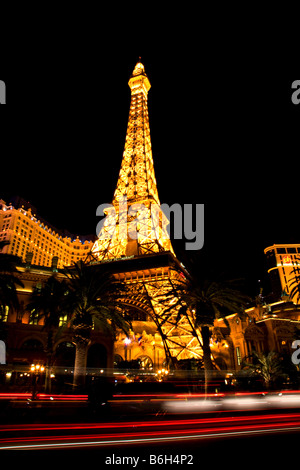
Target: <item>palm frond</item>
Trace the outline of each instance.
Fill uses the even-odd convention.
[[[79,330],[79,325],[82,329],[89,328],[94,324],[96,328],[109,333],[114,333],[115,329],[119,328],[127,334],[129,331],[130,323],[120,306],[128,291],[127,286],[121,283],[116,283],[110,274],[106,272],[100,271],[82,262],[78,262],[74,266],[66,268],[65,272],[69,291],[66,300],[68,308],[72,315],[71,324]]]
[[[300,301],[300,266],[298,265],[294,266],[291,272],[292,276],[288,284],[288,286],[290,290],[289,294],[291,299],[295,297],[297,303],[298,302]],[[300,261],[298,257],[297,260],[300,265]]]

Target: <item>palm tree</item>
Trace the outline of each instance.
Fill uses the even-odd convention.
[[[18,310],[19,304],[17,293],[16,286],[24,287],[24,286],[20,279],[16,275],[17,271],[16,267],[19,261],[20,261],[18,257],[12,255],[1,253],[2,249],[9,243],[6,241],[1,241],[0,244],[0,316],[3,317],[7,308],[12,309]]]
[[[65,314],[64,309],[65,300],[68,293],[68,288],[65,281],[60,281],[54,276],[49,277],[43,287],[36,287],[31,296],[30,302],[25,309],[30,312],[31,320],[44,320],[44,328],[47,332],[47,339],[46,354],[47,358],[45,388],[46,392],[51,393],[51,382],[50,378],[51,368],[53,361],[53,357],[54,335],[57,331],[59,327],[60,319]]]
[[[125,286],[120,283],[116,284],[110,275],[100,270],[95,266],[88,266],[82,262],[78,262],[73,266],[65,269],[69,291],[66,300],[67,307],[71,314],[71,322],[74,331],[73,338],[76,348],[73,387],[84,386],[86,373],[87,353],[92,327],[100,330],[108,334],[115,334],[116,328],[123,330],[128,335],[130,324],[121,309],[122,297],[125,293]]]
[[[290,294],[289,293],[291,299],[296,296],[296,302],[299,303],[300,301],[300,259],[296,257],[296,261],[299,263],[293,268],[292,272],[293,276],[291,280],[289,282],[289,288],[291,289]]]
[[[228,328],[229,325],[225,317],[232,313],[237,313],[240,317],[244,316],[244,308],[251,299],[239,290],[239,280],[213,280],[205,279],[203,275],[197,273],[184,280],[180,279],[171,281],[172,287],[168,292],[160,293],[154,297],[154,302],[161,307],[158,315],[153,308],[152,317],[162,337],[163,344],[165,348],[166,357],[176,368],[176,362],[171,355],[168,342],[176,343],[175,339],[169,340],[162,332],[164,324],[170,320],[174,321],[174,311],[178,310],[175,322],[179,322],[184,315],[191,330],[192,334],[198,341],[203,353],[202,359],[203,363],[205,380],[205,394],[207,394],[209,380],[213,367],[212,355],[210,345],[210,339],[215,318],[223,318]]]
[[[277,353],[272,351],[268,353],[257,353],[255,350],[251,356],[252,362],[247,361],[243,362],[242,367],[246,370],[252,375],[263,379],[266,389],[269,389],[276,379],[283,376],[283,372],[282,363]]]
[[[223,318],[228,328],[229,325],[225,317],[232,313],[236,313],[240,316],[244,316],[244,307],[252,300],[249,296],[244,294],[241,290],[241,280],[224,280],[224,276],[214,274],[210,270],[211,263],[206,258],[206,253],[201,255],[198,263],[193,262],[196,256],[192,259],[186,259],[185,263],[188,267],[188,278],[184,280],[182,279],[173,282],[173,287],[166,296],[161,296],[161,302],[169,305],[171,299],[171,306],[164,311],[164,321],[167,319],[168,315],[172,315],[172,310],[177,309],[178,313],[177,318],[178,322],[183,315],[189,324],[193,335],[198,341],[203,353],[203,363],[205,379],[205,394],[207,394],[209,380],[213,367],[212,356],[210,346],[210,339],[215,318]]]
[[[211,357],[210,340],[215,318],[223,318],[226,324],[226,316],[232,313],[243,315],[243,310],[250,298],[241,292],[238,288],[238,284],[237,280],[232,280],[218,281],[201,279],[198,277],[193,277],[183,286],[181,298],[185,305],[180,311],[180,313],[187,316],[187,312],[193,313],[189,317],[193,331],[200,343],[203,351],[203,362],[205,373],[205,393],[207,394],[209,380],[213,365]],[[200,338],[197,331],[200,331]]]

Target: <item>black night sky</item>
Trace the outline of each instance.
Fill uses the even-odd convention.
[[[212,262],[235,277],[245,277],[250,290],[257,291],[257,280],[262,279],[268,291],[263,249],[273,243],[299,243],[299,120],[300,106],[293,105],[291,83],[298,78],[296,68],[281,43],[268,36],[255,41],[249,31],[243,35],[222,36],[214,44],[210,38],[195,34],[193,38],[168,38],[162,43],[151,36],[148,44],[141,40],[111,37],[113,46],[108,46],[93,28],[84,36],[66,36],[62,42],[53,38],[40,49],[35,38],[19,43],[14,52],[14,60],[8,56],[2,62],[6,68],[0,69],[7,86],[6,116],[1,116],[1,153],[0,196],[8,202],[12,195],[17,194],[25,198],[35,206],[39,215],[56,227],[80,234],[94,233],[98,220],[95,214],[98,204],[111,201],[117,180],[125,139],[130,100],[129,77],[140,55],[152,87],[148,96],[153,155],[159,194],[162,203],[205,203],[205,249]],[[175,243],[175,250],[180,258],[182,243]]]

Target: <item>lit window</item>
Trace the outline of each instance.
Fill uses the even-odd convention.
[[[38,325],[39,321],[39,316],[37,312],[36,312],[34,308],[31,312],[28,324],[33,325]]]
[[[5,322],[7,322],[8,316],[9,307],[8,306],[0,305],[0,321]]]
[[[236,347],[236,353],[237,361],[237,365],[241,365],[241,360],[240,347]]]
[[[68,319],[68,315],[63,315],[59,317],[59,327],[61,327],[67,324]]]

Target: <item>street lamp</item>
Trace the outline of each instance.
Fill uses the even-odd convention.
[[[157,380],[160,382],[162,382],[165,377],[169,374],[169,370],[163,368],[163,369],[157,371],[156,377],[157,375]]]
[[[37,391],[37,386],[39,379],[40,374],[44,372],[45,368],[43,365],[37,364],[32,364],[30,370],[32,373],[32,400],[34,400],[36,399]]]
[[[125,361],[127,361],[127,348],[128,346],[131,342],[130,338],[126,337],[124,340],[124,344],[125,356]]]

